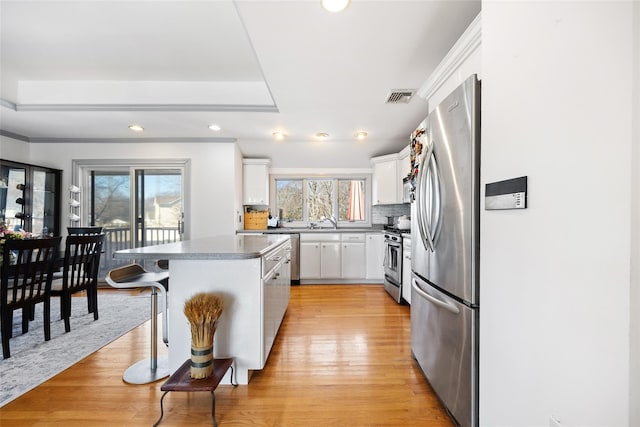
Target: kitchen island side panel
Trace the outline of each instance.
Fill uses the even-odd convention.
[[[169,310],[169,367],[172,374],[190,357],[191,339],[189,322],[184,314],[184,302],[198,292],[213,292],[222,297],[224,302],[224,308],[218,323],[214,338],[214,358],[235,357],[236,381],[240,384],[247,384],[249,379],[249,370],[262,369],[263,351],[263,309],[264,305],[261,280],[261,257],[246,259],[216,260],[170,260],[170,289],[168,294]],[[229,372],[221,383],[230,384]]]

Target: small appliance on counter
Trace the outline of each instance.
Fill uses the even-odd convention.
[[[413,188],[412,184],[412,180],[411,176],[410,176],[403,178],[403,192],[402,199],[403,203],[411,203],[412,201],[411,197],[412,197]]]
[[[405,215],[398,217],[397,228],[400,230],[410,230],[411,228],[411,220],[409,216]]]

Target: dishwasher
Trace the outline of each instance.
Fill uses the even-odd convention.
[[[300,234],[295,234],[289,234],[290,238],[291,246],[291,285],[300,285],[300,242]]]

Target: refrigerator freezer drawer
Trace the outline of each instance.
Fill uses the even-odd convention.
[[[414,275],[412,279],[411,330],[411,342],[413,354],[427,379],[436,393],[461,427],[474,427],[478,425],[478,329],[479,309],[472,309],[443,294]]]

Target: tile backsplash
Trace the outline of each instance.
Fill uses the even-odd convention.
[[[405,203],[403,204],[381,205],[376,205],[372,206],[372,224],[380,224],[387,225],[387,217],[391,216],[396,217],[404,215],[410,215],[410,203]]]

